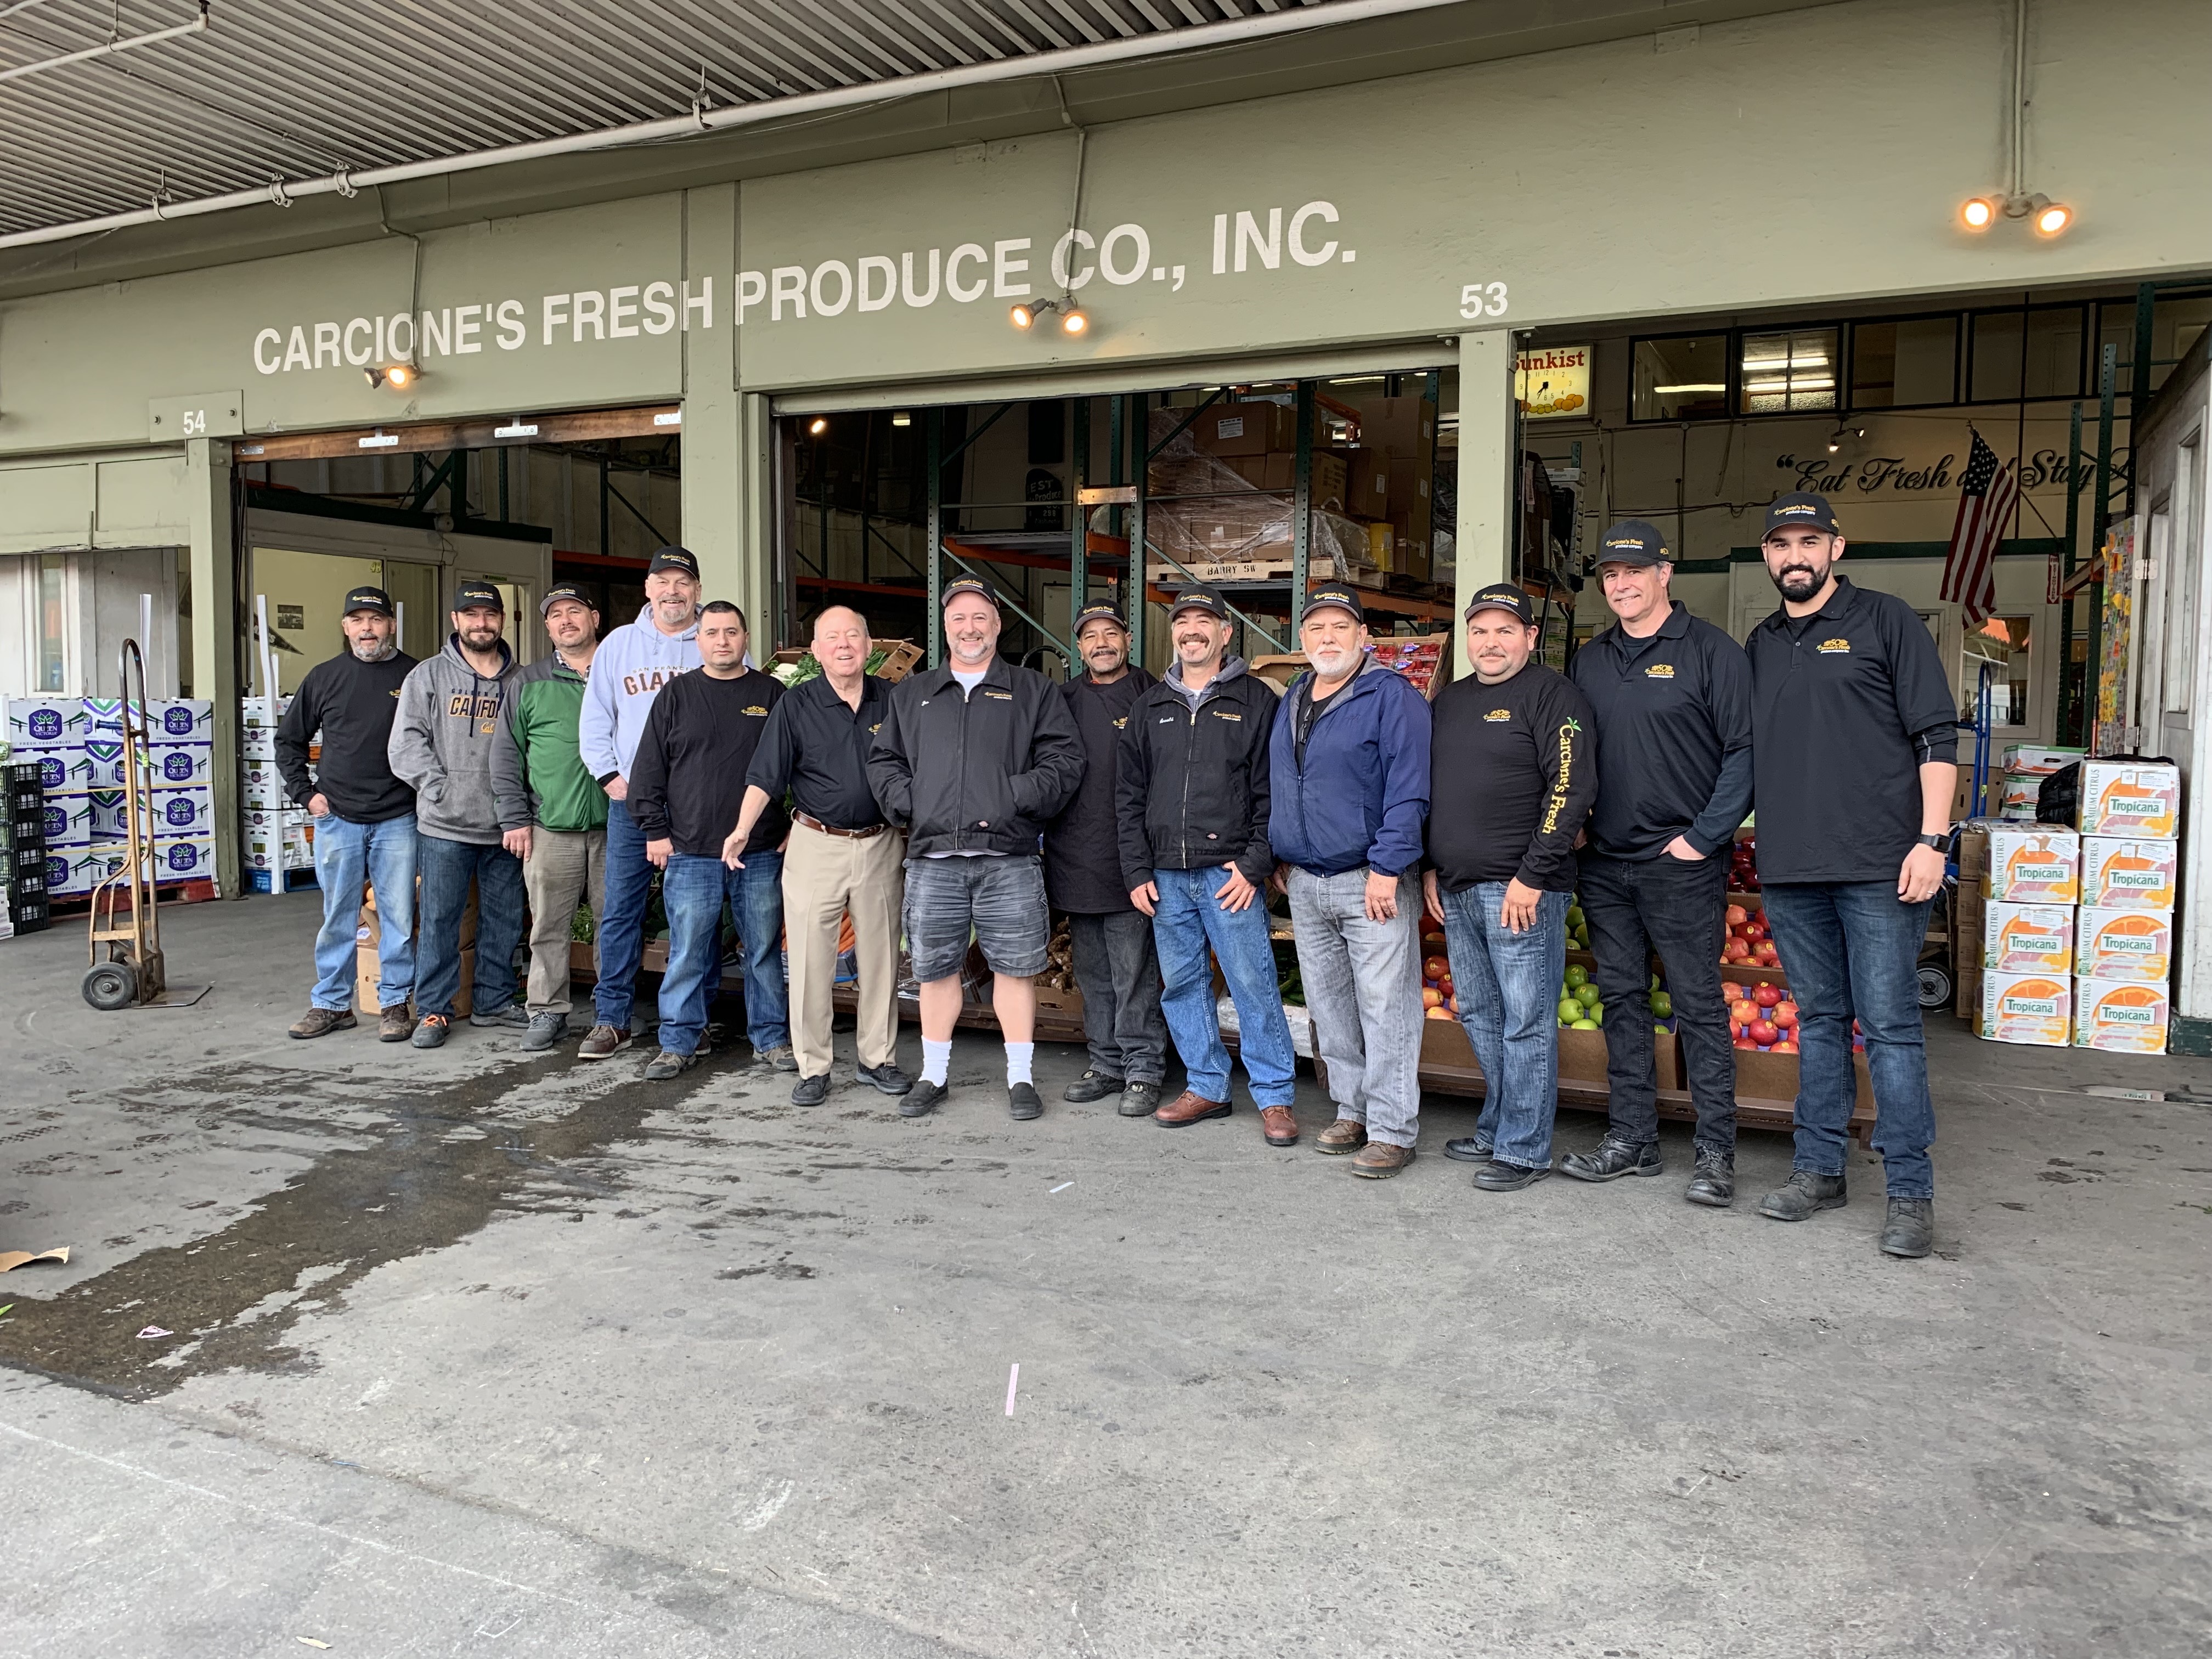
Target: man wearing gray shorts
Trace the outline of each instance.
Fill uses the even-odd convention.
[[[1041,831],[1079,788],[1085,765],[1079,731],[1065,701],[1042,675],[1000,660],[995,649],[1001,626],[996,598],[982,581],[963,578],[942,591],[945,663],[896,685],[868,762],[869,782],[887,818],[908,830],[902,922],[919,989],[924,1045],[921,1079],[899,1103],[902,1116],[925,1115],[947,1097],[951,1042],[962,1005],[961,969],[972,933],[994,975],[993,1006],[1006,1040],[1009,1112],[1018,1121],[1039,1117],[1042,1103],[1031,1079],[1036,1001],[1032,979],[1046,966],[1049,918],[1038,848]]]

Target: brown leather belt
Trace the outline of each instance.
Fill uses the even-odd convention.
[[[829,825],[806,813],[795,811],[792,815],[793,822],[815,831],[835,837],[854,839],[867,839],[886,832],[891,827],[885,823],[861,830],[842,829]]]

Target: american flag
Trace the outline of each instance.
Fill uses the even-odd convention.
[[[1962,492],[1948,555],[1940,597],[1962,605],[1966,626],[1972,629],[1991,615],[1995,608],[1994,557],[2017,500],[2017,479],[2012,469],[2001,465],[1997,456],[1978,433],[1974,432],[1967,465],[1961,478]]]

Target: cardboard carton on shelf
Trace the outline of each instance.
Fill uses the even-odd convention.
[[[1395,522],[1403,520],[1425,525],[1431,511],[1433,484],[1433,456],[1425,454],[1416,457],[1394,457],[1389,463],[1388,516]]]
[[[2081,977],[2104,980],[2132,980],[2165,985],[2172,976],[2172,921],[2170,914],[2135,909],[2083,907],[2075,912],[2075,970]]]
[[[2081,778],[2078,828],[2084,836],[2172,840],[2178,837],[2181,787],[2178,767],[2169,764],[2112,760],[2084,761]]]
[[[1977,1035],[1990,1041],[2035,1046],[2068,1047],[2071,1035],[2071,990],[2069,978],[2045,974],[2008,975],[1984,970],[1983,1000],[1975,1028]]]
[[[1437,403],[1431,398],[1408,396],[1369,399],[1359,404],[1362,447],[1378,449],[1393,459],[1418,459],[1432,455],[1436,441]]]
[[[2077,902],[2080,890],[2080,837],[2072,830],[2052,825],[2021,825],[1999,823],[1987,824],[1987,860],[1980,883],[1984,897],[2014,903],[2071,904]]]
[[[2041,975],[2062,978],[2073,972],[2074,912],[2066,905],[2016,904],[1999,901],[1988,903],[1984,911],[1982,966],[1986,975]]]
[[[2051,775],[2086,757],[2086,749],[2015,743],[2003,745],[1997,757],[1997,769],[2003,772],[2044,776]]]
[[[1340,452],[1347,468],[1346,511],[1352,516],[1366,520],[1380,520],[1388,518],[1390,480],[1389,455],[1370,445]]]
[[[2171,914],[2178,902],[2179,841],[2085,836],[2081,839],[2080,902],[2083,906],[2115,909],[2129,908]]]
[[[1270,402],[1218,403],[1200,414],[1190,429],[1198,450],[1219,457],[1263,456],[1272,451],[1295,453],[1297,442],[1296,410],[1286,404]]]
[[[2162,983],[2077,979],[2073,1044],[2077,1047],[2119,1052],[2163,1054],[2167,1045],[2170,1011],[2167,990]]]

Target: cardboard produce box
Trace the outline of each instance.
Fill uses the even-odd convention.
[[[1996,823],[1987,826],[1987,865],[1979,883],[1984,898],[2014,903],[2073,904],[2077,902],[2080,890],[2080,836],[2060,826]]]
[[[373,944],[356,946],[356,1007],[364,1014],[379,1011],[380,969],[377,952]],[[472,1011],[472,992],[476,953],[473,945],[460,951],[460,975],[451,1012],[454,1018],[465,1018]],[[417,978],[421,971],[418,959]]]
[[[2181,787],[2178,768],[2168,764],[2108,760],[2084,761],[2081,775],[2078,827],[2083,835],[2169,840],[2178,838]]]
[[[1736,1049],[1736,1092],[1739,1099],[1794,1103],[1798,1093],[1800,1054]],[[1854,1051],[1855,1107],[1869,1107],[1874,1103],[1870,1074],[1864,1053]]]
[[[1359,404],[1362,447],[1381,450],[1392,459],[1417,459],[1432,456],[1435,447],[1437,410],[1435,400],[1408,396],[1369,399]]]
[[[1982,966],[1985,974],[2015,975],[2038,974],[2062,978],[2073,973],[2074,915],[2072,908],[2065,905],[2017,904],[1993,901],[1984,911]]]
[[[2081,977],[2101,980],[2130,980],[2166,984],[2171,978],[2172,926],[2169,914],[2136,909],[2083,907],[2076,912],[2075,969]]]
[[[2073,1046],[2119,1052],[2162,1054],[2166,1051],[2171,1007],[2166,986],[2135,981],[2077,979]]]
[[[1402,520],[1425,530],[1430,515],[1434,471],[1432,456],[1425,454],[1413,458],[1393,458],[1389,464],[1387,515],[1395,523]]]
[[[2083,906],[2112,909],[2135,909],[2170,913],[2176,908],[2179,871],[2179,841],[2084,836],[2081,841],[2080,902]]]
[[[2070,1040],[2071,993],[2068,979],[2045,974],[2007,975],[1984,970],[1982,1007],[1976,1023],[1976,1034],[1986,1039],[2009,1043],[2039,1046],[2068,1046]]]
[[[1271,452],[1295,453],[1297,443],[1297,416],[1291,406],[1269,402],[1218,404],[1199,415],[1190,431],[1200,451],[1219,457],[1263,456]]]
[[[1352,516],[1364,520],[1376,520],[1387,519],[1389,513],[1389,458],[1378,448],[1369,446],[1340,452],[1346,463],[1346,493],[1345,510]]]

